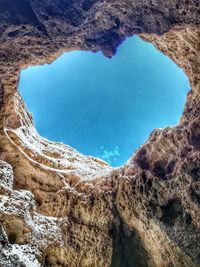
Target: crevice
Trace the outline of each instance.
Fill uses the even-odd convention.
[[[115,204],[113,204],[113,208],[112,211],[115,219],[115,223],[113,227],[113,250],[112,261],[110,267],[146,267],[150,266],[148,262],[149,257],[142,243],[141,237],[136,229],[130,229],[130,227],[124,222],[123,221],[119,213]]]

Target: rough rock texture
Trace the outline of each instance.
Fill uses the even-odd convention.
[[[87,266],[106,267],[200,267],[200,27],[200,0],[106,0],[0,0],[0,160],[0,266],[58,266],[83,267]],[[70,147],[60,143],[54,143],[40,137],[34,127],[32,119],[17,91],[20,70],[30,65],[49,63],[65,51],[80,49],[95,51],[102,50],[106,56],[113,56],[117,47],[126,37],[136,33],[145,40],[150,42],[172,59],[183,69],[190,79],[191,91],[188,95],[183,115],[178,126],[153,131],[146,143],[137,150],[129,161],[121,168],[113,169],[103,161],[82,155]]]

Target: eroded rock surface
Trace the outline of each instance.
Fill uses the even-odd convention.
[[[200,27],[200,0],[129,0],[125,1],[75,0],[0,0],[0,161],[0,266],[33,266],[107,267],[200,267]],[[36,130],[31,116],[17,91],[20,70],[30,65],[49,63],[65,51],[81,49],[95,51],[102,51],[107,56],[113,56],[118,45],[128,36],[138,34],[141,38],[152,43],[160,50],[175,61],[183,69],[190,79],[191,89],[179,125],[161,130],[155,129],[145,144],[138,149],[123,167],[114,169],[101,160],[85,156],[66,145],[49,141],[39,136]]]

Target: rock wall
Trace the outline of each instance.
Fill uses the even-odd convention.
[[[28,266],[113,267],[200,267],[200,118],[200,5],[199,0],[131,0],[121,1],[109,0],[105,1],[93,0],[0,0],[0,161],[0,266]],[[72,50],[90,50],[94,52],[101,50],[108,58],[115,54],[117,46],[127,37],[137,33],[143,39],[152,43],[161,51],[171,58],[183,69],[190,79],[191,91],[188,95],[184,111],[178,126],[154,130],[145,144],[139,148],[123,167],[114,169],[101,160],[83,155],[66,145],[49,141],[39,136],[36,130],[31,116],[17,91],[20,70],[30,65],[50,63],[64,52]]]

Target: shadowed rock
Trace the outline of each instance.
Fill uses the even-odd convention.
[[[2,247],[0,264],[4,267],[19,264],[18,266],[58,266],[83,267],[87,266],[108,267],[144,266],[159,267],[200,267],[200,250],[199,246],[200,236],[200,135],[199,131],[200,119],[200,85],[199,81],[200,43],[200,4],[198,0],[153,1],[137,0],[133,1],[67,0],[0,0],[0,145],[0,243]],[[94,52],[101,50],[108,58],[115,54],[117,46],[128,36],[137,34],[145,40],[150,42],[176,62],[189,77],[192,90],[188,95],[184,112],[179,124],[175,127],[154,130],[145,144],[139,148],[128,162],[122,168],[114,169],[103,161],[82,155],[69,146],[44,139],[36,132],[32,117],[17,91],[20,70],[30,65],[50,63],[65,51],[75,50],[90,50]]]

